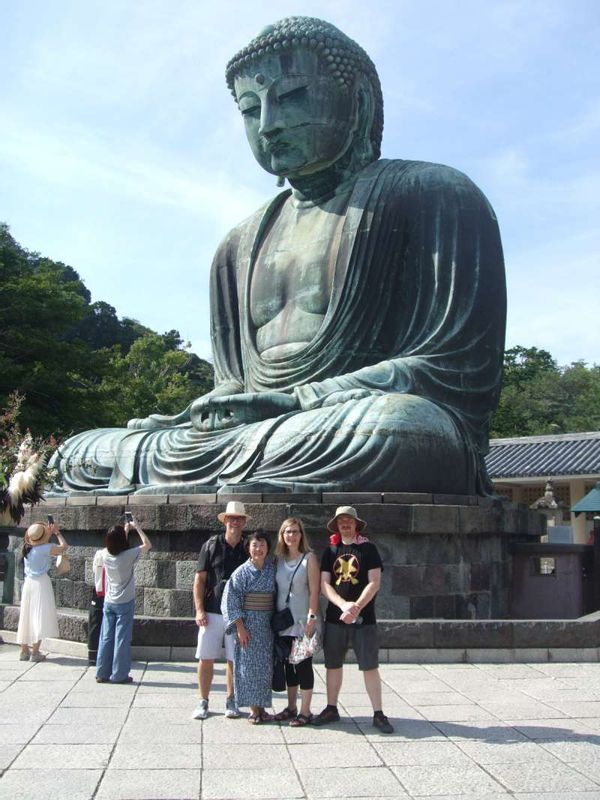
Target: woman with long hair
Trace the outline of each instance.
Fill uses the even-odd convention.
[[[131,666],[131,645],[133,630],[135,595],[134,566],[140,556],[150,550],[152,546],[147,536],[138,524],[133,520],[123,525],[116,525],[110,528],[105,537],[105,547],[102,553],[102,561],[105,571],[106,583],[102,625],[96,663],[96,682],[101,683],[131,683],[134,679],[128,674]],[[128,538],[131,531],[137,531],[142,542],[139,546],[130,548]]]
[[[311,551],[301,518],[291,517],[284,520],[279,530],[276,549],[277,611],[283,610],[287,604],[294,619],[294,624],[278,633],[284,652],[289,652],[295,638],[314,634],[319,610],[320,570],[316,555]],[[287,708],[275,715],[277,721],[289,721],[290,726],[299,727],[310,723],[312,716],[310,709],[314,685],[312,656],[295,665],[285,661],[284,666],[288,700]],[[297,703],[299,686],[301,691],[301,708],[298,714]]]
[[[24,563],[24,579],[17,635],[17,641],[21,646],[20,660],[25,661],[30,659],[35,662],[45,661],[46,656],[40,652],[41,641],[45,638],[57,638],[59,634],[55,601],[51,582],[48,574],[51,564],[51,557],[62,555],[67,549],[67,543],[55,522],[46,523],[36,522],[29,526],[25,534],[22,552]],[[49,543],[53,535],[57,538],[58,544]]]

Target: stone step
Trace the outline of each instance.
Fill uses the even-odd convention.
[[[383,649],[413,651],[424,650],[455,651],[497,649],[509,650],[522,649],[600,648],[600,611],[586,616],[572,620],[383,620],[379,621],[380,645]],[[197,627],[193,618],[135,616],[133,646],[194,651],[197,639]],[[87,613],[77,609],[58,608],[60,639],[83,643],[87,642]],[[0,628],[17,631],[19,607],[14,605],[0,605]]]

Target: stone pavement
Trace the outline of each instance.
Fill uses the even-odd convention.
[[[480,800],[576,800],[600,800],[600,664],[582,663],[383,665],[384,709],[395,723],[396,733],[386,737],[373,730],[361,678],[355,666],[347,666],[340,707],[342,722],[331,727],[295,729],[275,724],[253,727],[243,720],[224,719],[223,667],[216,668],[216,687],[211,699],[212,716],[203,723],[189,719],[196,700],[194,663],[136,663],[132,672],[136,683],[130,686],[97,685],[93,671],[79,658],[51,654],[46,663],[19,662],[17,646],[0,644],[0,800],[55,798],[77,800],[196,798],[216,800],[265,798],[400,798]],[[317,712],[324,704],[324,668],[319,665],[314,707]],[[281,694],[275,704],[279,711],[285,705]]]

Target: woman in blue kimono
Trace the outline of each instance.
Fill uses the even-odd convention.
[[[252,725],[272,720],[272,716],[264,710],[272,705],[273,637],[271,627],[271,618],[274,605],[275,577],[275,567],[267,558],[270,548],[270,540],[263,530],[258,530],[246,537],[246,546],[250,559],[235,570],[225,587],[221,607],[227,633],[236,632],[234,656],[234,680],[235,696],[240,706],[249,706],[251,711],[248,720]]]

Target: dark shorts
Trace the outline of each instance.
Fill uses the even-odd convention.
[[[325,626],[324,643],[324,657],[326,669],[337,669],[343,666],[347,650],[352,646],[357,659],[359,670],[366,671],[377,669],[379,665],[378,656],[378,634],[376,625],[337,624],[327,622]]]

